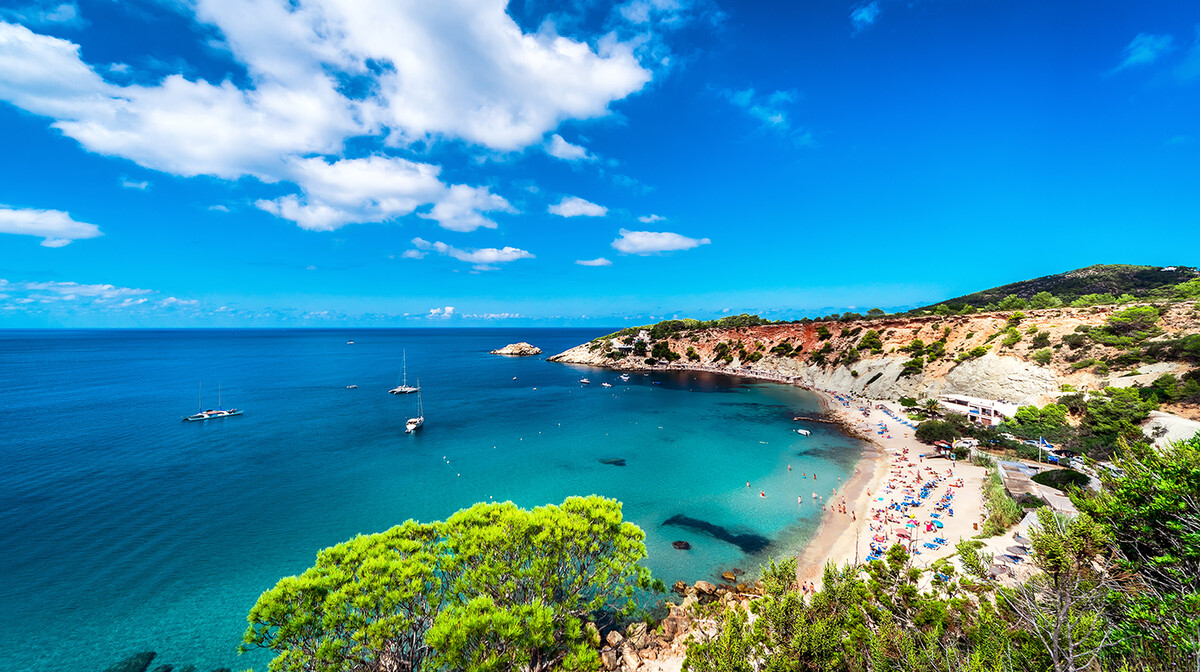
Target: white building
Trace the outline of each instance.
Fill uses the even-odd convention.
[[[1015,415],[1019,405],[1006,402],[961,395],[946,394],[937,396],[938,402],[944,410],[965,415],[973,422],[989,426],[996,426]]]

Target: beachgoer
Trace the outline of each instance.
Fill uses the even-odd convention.
[[[765,498],[765,491],[761,491],[760,489],[760,497]]]

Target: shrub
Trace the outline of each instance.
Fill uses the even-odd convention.
[[[868,330],[864,335],[857,347],[858,350],[869,349],[876,354],[882,353],[883,345],[879,334],[874,330]]]
[[[925,362],[923,357],[916,357],[905,362],[904,362],[900,377],[904,377],[920,373],[923,369]]]
[[[832,334],[828,328],[824,324],[818,325],[817,331],[818,339],[822,341],[829,340],[832,336]]]
[[[950,422],[935,420],[927,420],[918,424],[915,433],[915,438],[922,442],[931,444],[937,441],[941,441],[952,442],[961,437],[961,434],[956,426]]]
[[[665,341],[656,342],[651,350],[651,356],[656,359],[664,360],[671,362],[678,360],[682,357],[670,349],[669,344]]]
[[[1004,332],[1005,336],[1002,342],[1002,347],[1012,347],[1023,338],[1020,333],[1015,327],[1010,327]]]
[[[1028,307],[1028,303],[1023,299],[1014,295],[1008,295],[997,304],[997,308],[1002,311],[1015,310],[1019,310]]]
[[[1044,366],[1049,364],[1052,358],[1053,352],[1050,348],[1043,348],[1032,353],[1031,358],[1040,365]]]
[[[1050,347],[1050,336],[1049,332],[1039,331],[1034,336],[1031,342],[1031,347],[1038,348]]]

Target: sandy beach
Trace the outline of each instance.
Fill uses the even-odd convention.
[[[987,470],[964,461],[953,462],[943,457],[921,457],[934,449],[916,440],[905,410],[896,403],[852,397],[838,393],[816,390],[828,413],[838,419],[847,430],[870,442],[858,464],[854,477],[834,494],[829,490],[823,491],[826,512],[819,529],[798,556],[797,580],[819,586],[825,564],[861,563],[871,555],[873,547],[886,549],[899,542],[914,551],[914,565],[924,568],[937,559],[953,555],[957,541],[975,536],[986,515],[981,495]],[[905,507],[903,502],[920,500],[920,506]],[[917,497],[924,485],[925,498]],[[941,502],[943,510],[936,510]]]

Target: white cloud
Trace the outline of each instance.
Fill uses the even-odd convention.
[[[127,178],[121,178],[121,186],[125,188],[140,190],[145,190],[149,188],[150,184],[148,181],[134,181]]]
[[[0,18],[35,26],[57,26],[78,27],[84,25],[77,5],[73,0],[69,2],[51,2],[37,1],[21,7],[5,8],[0,8]]]
[[[850,15],[850,19],[856,33],[861,31],[873,25],[878,19],[881,12],[881,8],[878,0],[875,0],[866,4],[859,5],[853,8]]]
[[[430,242],[420,238],[413,238],[412,243],[420,251],[434,251],[442,255],[451,257],[457,260],[477,265],[489,265],[499,263],[506,263],[521,259],[536,258],[533,254],[525,250],[507,246],[503,248],[485,248],[469,250],[460,249],[442,242]]]
[[[594,158],[584,147],[572,144],[565,140],[558,134],[554,134],[546,144],[546,152],[552,156],[563,160],[570,161],[593,160]]]
[[[482,228],[496,228],[496,223],[483,216],[482,212],[500,212],[515,213],[516,211],[503,196],[492,194],[486,187],[471,187],[464,185],[453,185],[436,203],[429,213],[419,216],[437,221],[441,227],[452,231],[467,232]]]
[[[421,259],[425,257],[427,253],[414,249],[410,249],[402,253],[401,257],[408,259]]]
[[[44,282],[24,282],[7,284],[7,288],[14,293],[22,293],[25,299],[43,303],[58,302],[74,302],[78,301],[125,306],[143,303],[145,299],[137,300],[145,295],[153,293],[153,290],[122,287],[109,284],[83,284],[75,282],[48,281]]]
[[[214,26],[233,59],[243,65],[248,75],[246,89],[228,80],[216,84],[172,73],[153,85],[117,85],[104,80],[97,68],[82,61],[79,45],[0,21],[0,98],[30,113],[51,118],[53,127],[95,153],[130,159],[141,166],[181,176],[208,175],[231,180],[251,176],[265,182],[294,181],[302,193],[259,203],[260,207],[309,229],[330,230],[348,223],[384,221],[432,204],[429,217],[455,232],[496,225],[480,213],[512,210],[507,201],[482,187],[441,184],[437,167],[392,158],[350,159],[389,175],[401,174],[410,190],[379,179],[344,195],[321,189],[330,173],[351,172],[338,161],[347,138],[370,137],[397,147],[457,139],[495,151],[514,151],[538,143],[564,120],[606,116],[609,104],[641,89],[652,77],[634,55],[633,44],[609,34],[590,44],[555,34],[550,23],[537,33],[524,33],[498,0],[446,0],[434,3],[321,0],[198,0],[181,5],[194,9],[197,21]],[[355,95],[343,94],[344,82],[355,81]]]
[[[1156,35],[1145,33],[1140,33],[1126,46],[1123,52],[1124,56],[1122,62],[1111,72],[1116,72],[1134,67],[1150,65],[1163,55],[1173,50],[1175,46],[1173,35]]]
[[[709,238],[696,239],[669,232],[633,231],[621,229],[618,238],[613,241],[612,247],[623,253],[641,255],[647,255],[670,251],[674,251],[691,249],[711,242]]]
[[[194,307],[199,305],[199,300],[189,300],[181,299],[171,296],[159,301],[158,305],[165,308],[174,307]]]
[[[42,246],[49,247],[62,247],[76,240],[93,238],[103,235],[96,225],[74,221],[67,212],[55,210],[19,209],[0,206],[0,233],[5,233],[43,237]]]
[[[738,91],[725,91],[726,98],[733,104],[743,109],[752,117],[758,120],[764,127],[768,127],[786,130],[791,126],[786,112],[783,108],[784,104],[789,104],[795,101],[797,94],[793,91],[776,91],[765,96],[759,96],[753,88],[749,88]]]
[[[218,204],[214,205],[210,205],[208,209],[215,212],[227,213],[231,212],[230,208],[224,205]]]
[[[427,316],[428,318],[449,319],[455,315],[455,308],[451,306],[447,306],[445,307],[436,307],[430,310]]]
[[[638,217],[638,220],[643,223],[649,224],[665,220],[666,218],[662,216],[655,214],[643,216]]]
[[[601,217],[607,214],[608,209],[604,207],[575,196],[565,196],[558,204],[552,205],[547,210],[552,214],[564,217],[574,217],[578,216]]]
[[[513,313],[504,312],[500,313],[467,314],[465,314],[461,317],[468,319],[503,320],[501,319],[515,319],[523,317],[518,313]]]
[[[471,231],[481,227],[495,228],[496,224],[483,216],[482,212],[500,211],[513,212],[511,205],[503,198],[490,192],[487,188],[462,185],[445,186],[439,179],[440,167],[395,157],[373,156],[359,159],[345,159],[330,163],[322,158],[288,159],[286,171],[289,179],[301,187],[302,194],[257,201],[255,206],[279,217],[293,221],[307,230],[331,231],[351,223],[382,222],[410,214],[420,207],[432,203],[433,211],[419,215],[437,221],[444,228],[456,231]]]
[[[575,263],[582,266],[596,267],[611,266],[612,262],[605,258],[602,257],[590,260],[577,260]]]

